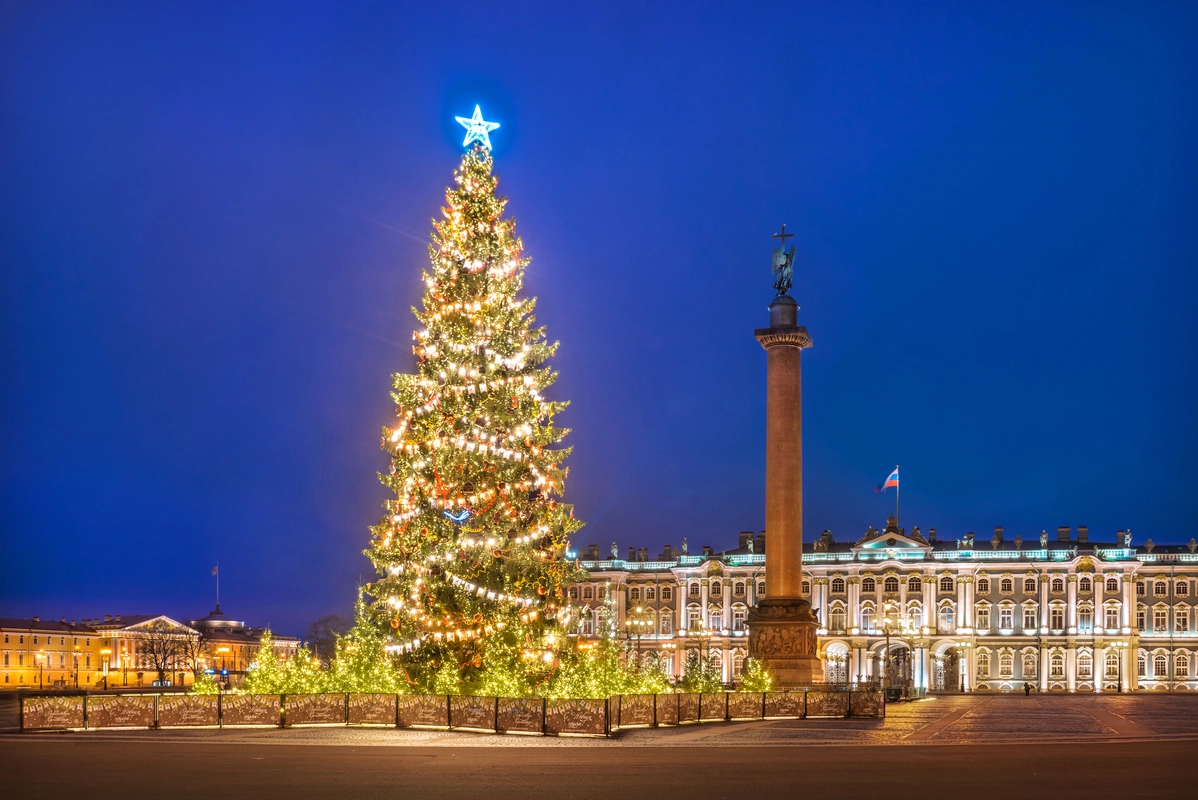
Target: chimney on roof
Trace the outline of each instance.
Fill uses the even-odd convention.
[[[66,623],[66,619],[65,616],[62,616],[60,620],[61,623],[64,624]]]
[[[929,528],[928,533],[928,539],[929,543],[936,543],[937,539],[936,528]]]
[[[33,621],[36,622],[40,622],[40,616],[35,615],[33,618]]]
[[[714,555],[714,551],[712,547],[708,545],[704,545],[702,548],[702,554],[705,556],[710,556]]]
[[[997,550],[1003,542],[1003,526],[995,526],[994,530],[994,534],[992,538],[992,547]]]
[[[674,547],[670,544],[665,544],[663,547],[662,552],[660,556],[660,560],[672,560],[675,558],[674,551]]]
[[[765,546],[766,540],[765,531],[763,531],[754,538],[754,552],[764,554],[765,552]]]
[[[1088,543],[1088,526],[1082,525],[1078,527],[1078,543]]]
[[[118,623],[121,621],[121,615],[115,615],[114,617],[114,621]]]
[[[586,557],[590,560],[599,560],[599,545],[591,543],[587,545]]]
[[[112,617],[113,616],[105,614],[107,615],[104,615],[104,620],[106,623],[112,621]]]
[[[1057,540],[1060,542],[1069,542],[1071,535],[1071,526],[1059,526],[1057,532]]]
[[[631,545],[628,549],[628,556],[627,561],[632,562],[636,561],[636,548]]]

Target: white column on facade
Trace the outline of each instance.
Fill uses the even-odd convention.
[[[1105,626],[1105,611],[1103,607],[1103,594],[1105,587],[1105,578],[1102,573],[1096,572],[1093,579],[1093,599],[1094,613],[1093,630],[1092,635],[1095,634]]]
[[[701,617],[704,628],[709,623],[708,616],[709,588],[709,579],[703,578],[700,582],[700,595]]]
[[[1041,632],[1047,630],[1049,623],[1049,595],[1048,591],[1049,587],[1049,576],[1046,574],[1040,576],[1040,606],[1039,611]]]
[[[964,597],[965,599],[961,612],[965,627],[974,628],[974,616],[973,609],[975,602],[975,596],[974,577],[972,574],[966,577]]]
[[[1106,663],[1106,647],[1096,644],[1093,653],[1093,685],[1095,694],[1103,692],[1103,684],[1105,679]]]
[[[923,590],[923,614],[924,620],[923,624],[933,631],[936,629],[936,607],[937,579],[934,573],[925,575],[922,586]]]
[[[1070,646],[1066,652],[1066,674],[1067,690],[1070,694],[1076,692],[1077,680],[1077,670],[1076,666],[1077,658],[1076,646]]]
[[[733,583],[725,579],[722,589],[722,607],[723,629],[731,631],[732,626],[731,613],[731,599]]]
[[[966,625],[964,612],[966,595],[966,583],[961,580],[962,576],[958,574],[956,578],[957,598],[955,620],[955,624],[957,628],[965,627]]]
[[[848,581],[847,589],[848,603],[848,625],[850,629],[860,629],[861,625],[860,602],[860,578],[855,576],[847,579]]]
[[[1040,691],[1044,692],[1048,692],[1048,679],[1049,675],[1047,651],[1047,647],[1041,642],[1038,652],[1038,662],[1037,667],[1040,687]]]
[[[687,583],[684,581],[678,583],[675,590],[677,593],[677,618],[675,623],[674,630],[686,629],[688,626],[688,621],[686,612],[687,594]]]
[[[1067,628],[1076,632],[1077,626],[1077,586],[1078,576],[1074,574],[1067,575],[1067,613],[1066,624]]]
[[[1132,574],[1126,572],[1121,576],[1122,582],[1122,594],[1123,598],[1122,609],[1122,626],[1125,628],[1131,628],[1133,624],[1135,611],[1136,599],[1134,587],[1134,582]]]

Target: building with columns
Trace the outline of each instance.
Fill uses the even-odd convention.
[[[891,683],[929,691],[1012,691],[1028,686],[1043,692],[1080,692],[1198,690],[1198,584],[1198,541],[1183,545],[1132,544],[1130,533],[1119,531],[1112,542],[1091,541],[1086,526],[1008,539],[1000,526],[987,541],[968,534],[960,539],[938,540],[935,530],[902,529],[892,517],[882,531],[871,528],[854,542],[839,542],[826,530],[803,556],[803,589],[819,615],[819,655],[827,682],[879,681],[887,669]],[[687,650],[697,649],[719,660],[724,680],[734,684],[747,653],[747,610],[766,594],[764,534],[741,533],[738,548],[718,553],[706,546],[697,555],[668,546],[652,561],[645,549],[629,551],[627,559],[601,559],[594,544],[578,559],[590,577],[568,589],[580,638],[596,637],[606,615],[614,614],[618,632],[641,658],[660,658],[673,676],[681,676]]]

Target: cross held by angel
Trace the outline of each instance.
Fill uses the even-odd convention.
[[[780,239],[782,246],[774,249],[772,260],[772,273],[776,275],[773,285],[779,297],[787,295],[793,284],[793,264],[796,252],[794,245],[786,248],[786,239],[793,238],[794,234],[786,234],[786,225],[782,224],[780,233],[772,234],[773,238]]]

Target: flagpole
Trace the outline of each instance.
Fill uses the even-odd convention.
[[[901,477],[900,475],[896,483],[896,512],[895,516],[896,526],[900,525],[899,524],[900,498],[900,491]],[[899,469],[899,465],[896,464],[896,474]]]
[[[215,575],[216,577],[216,605],[219,609],[219,560],[216,565]]]

